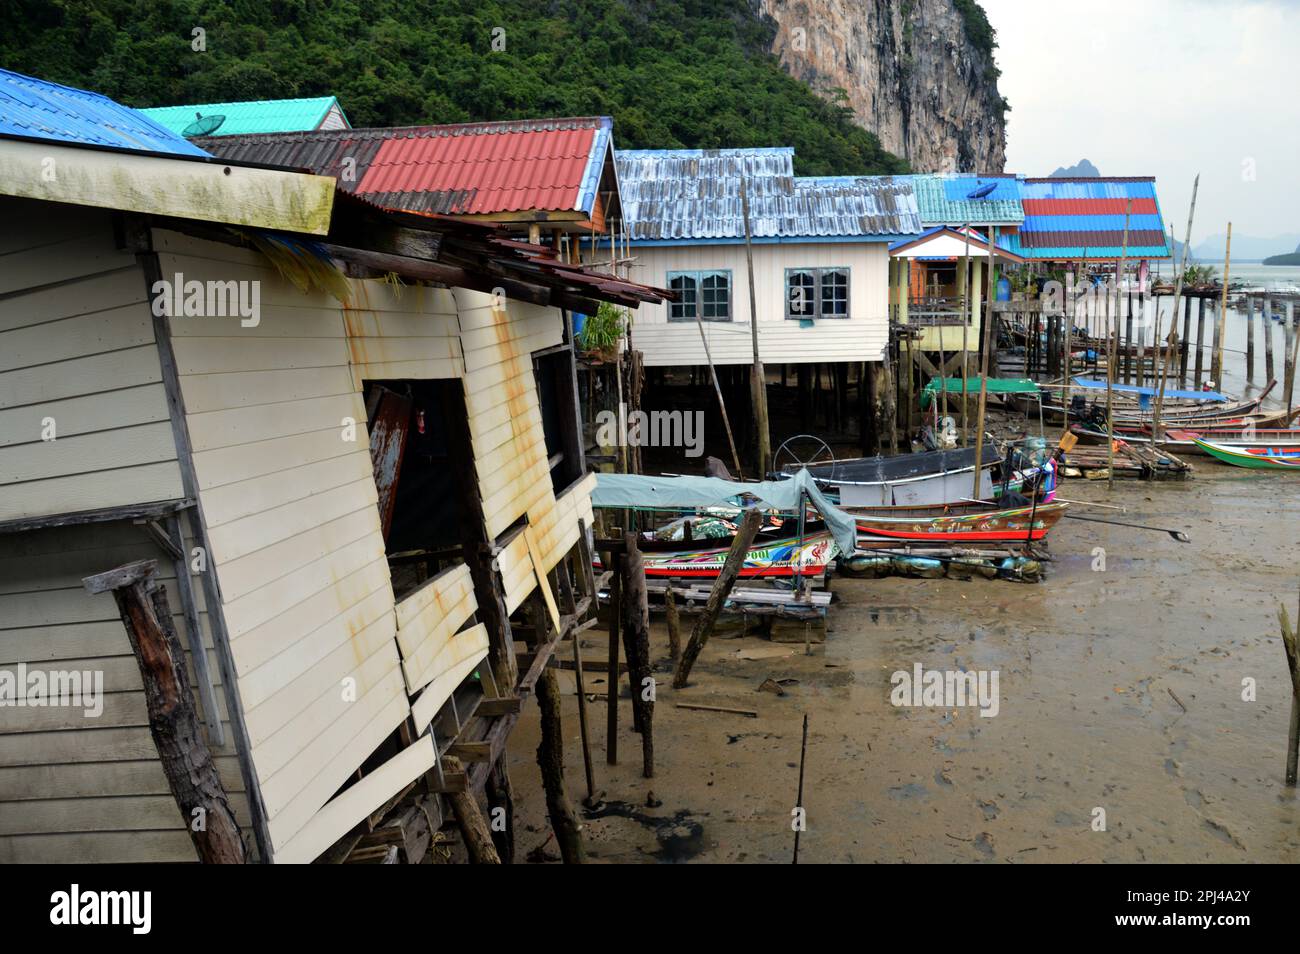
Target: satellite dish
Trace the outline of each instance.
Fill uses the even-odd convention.
[[[990,195],[996,188],[997,183],[989,183],[978,188],[967,194],[967,199],[983,199]]]
[[[211,114],[205,117],[196,111],[196,120],[183,129],[182,135],[187,138],[210,135],[218,129],[225,122],[226,116],[219,114]]]

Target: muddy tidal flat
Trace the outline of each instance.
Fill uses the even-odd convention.
[[[584,818],[589,860],[613,862],[790,862],[803,715],[810,717],[800,862],[1300,862],[1300,804],[1283,780],[1290,688],[1276,613],[1282,601],[1294,619],[1300,582],[1300,479],[1229,469],[1193,457],[1196,472],[1188,482],[1117,482],[1065,481],[1062,497],[1126,506],[1126,514],[1077,506],[1076,513],[1184,530],[1192,542],[1181,544],[1163,533],[1063,520],[1051,537],[1052,562],[1045,582],[833,578],[834,604],[825,643],[782,644],[755,637],[715,638],[705,647],[686,690],[672,690],[665,631],[657,617],[651,643],[659,677],[654,720],[656,776],[644,779],[624,680],[617,767],[605,764],[605,699],[594,697],[590,706],[596,781],[604,806],[587,811],[573,674],[562,671],[568,789]],[[510,743],[516,800],[517,860],[557,860],[534,757],[538,736],[536,705],[530,702]],[[891,705],[891,675],[925,669],[998,673],[997,714],[985,718],[976,707]],[[681,701],[757,710],[757,717],[676,708]],[[584,658],[604,658],[604,633],[583,634]],[[785,696],[757,689],[768,677],[784,681]],[[605,692],[604,672],[588,672],[588,691]]]

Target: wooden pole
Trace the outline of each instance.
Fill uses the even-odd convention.
[[[1265,380],[1270,382],[1275,379],[1274,344],[1274,336],[1272,332],[1272,300],[1266,296],[1263,301],[1262,318],[1265,352]]]
[[[997,226],[991,226],[988,245],[987,306],[982,316],[981,336],[983,344],[981,358],[981,372],[977,416],[974,475],[971,499],[976,500],[981,499],[982,456],[987,395],[987,384],[991,335],[990,330],[993,324],[993,305],[994,269],[996,261]]]
[[[1189,343],[1191,339],[1191,325],[1192,297],[1188,296],[1184,301],[1184,307],[1182,339],[1179,344],[1178,353],[1178,372],[1180,383],[1185,383],[1187,376],[1189,357]],[[1198,301],[1198,310],[1203,312],[1205,299],[1202,295]]]
[[[1208,303],[1212,307],[1209,299],[1203,299],[1201,312],[1198,317],[1195,352],[1195,363],[1193,383],[1196,388],[1200,387],[1203,375],[1203,353],[1205,329],[1205,307]]]
[[[1232,222],[1228,222],[1226,238],[1224,270],[1222,285],[1222,292],[1215,338],[1216,342],[1215,353],[1212,359],[1212,368],[1211,375],[1214,379],[1216,388],[1222,389],[1222,344],[1228,307],[1228,294],[1230,274]]]
[[[165,589],[156,579],[157,561],[145,559],[82,579],[84,588],[93,595],[112,591],[142,677],[150,731],[170,789],[201,863],[242,864],[246,859],[244,844],[226,793],[203,735],[188,677],[184,648],[174,627]],[[193,651],[203,652],[201,644]],[[209,717],[220,718],[214,711]]]
[[[1297,646],[1297,633],[1292,628],[1285,607],[1279,605],[1278,614],[1292,688],[1285,777],[1286,784],[1294,788],[1297,784],[1297,770],[1300,763],[1300,651]]]
[[[1246,349],[1246,378],[1248,382],[1253,382],[1254,378],[1255,350],[1254,305],[1253,297],[1246,295],[1245,299],[1247,342]]]
[[[962,354],[961,358],[962,384],[961,406],[962,410],[962,448],[968,447],[969,441],[968,344],[970,317],[972,313],[971,296],[970,253],[970,222],[964,226],[964,252],[962,260]]]
[[[637,534],[625,532],[624,543],[626,551],[623,562],[624,577],[623,594],[623,637],[627,658],[635,729],[641,736],[643,755],[643,777],[654,778],[653,714],[654,710],[654,679],[649,650],[649,614],[646,581],[641,553],[637,545]]]
[[[455,791],[445,793],[457,823],[471,864],[501,864],[501,859],[492,838],[490,830],[472,793],[468,791]],[[456,756],[444,755],[441,760],[444,774],[464,774],[464,766]]]
[[[799,777],[796,807],[803,811],[805,769],[808,728],[808,716],[805,712],[803,719],[800,763],[799,764]],[[798,864],[800,836],[802,825],[795,830],[795,839],[792,863]],[[803,816],[806,818],[806,811]]]
[[[1189,214],[1180,267],[1175,282],[1175,291],[1172,311],[1170,332],[1163,351],[1160,367],[1152,370],[1158,375],[1157,390],[1154,406],[1152,424],[1152,439],[1157,442],[1162,436],[1160,421],[1167,379],[1167,373],[1173,347],[1177,338],[1176,323],[1184,279],[1199,182],[1199,174],[1195,177],[1189,210]],[[1159,355],[1160,340],[1159,336],[1160,324],[1159,310],[1157,307],[1155,319],[1155,335],[1154,344]],[[1155,479],[1156,469],[1152,467],[1151,478]]]
[[[499,830],[493,828],[490,833],[500,861],[504,864],[513,864],[515,851],[514,824],[514,804],[513,791],[506,762],[506,756],[502,755],[494,764],[486,779],[485,793],[489,806],[493,811],[500,809],[504,812],[505,824],[503,829]]]
[[[1122,240],[1121,256],[1117,270],[1116,309],[1113,338],[1108,324],[1107,331],[1108,339],[1112,339],[1113,343],[1108,349],[1106,404],[1108,464],[1108,490],[1113,490],[1114,482],[1114,443],[1113,387],[1116,368],[1119,333],[1119,313],[1122,309],[1126,287],[1126,273],[1128,241],[1132,204],[1130,198],[1126,203],[1125,219]],[[1130,323],[1131,321],[1131,299],[1130,302]]]
[[[671,583],[666,587],[664,596],[666,623],[668,632],[670,656],[670,660],[675,663],[680,658],[681,646],[680,621],[673,587]]]
[[[762,516],[758,508],[749,508],[741,522],[722,569],[711,590],[702,612],[696,619],[691,634],[678,662],[673,681],[673,688],[678,689],[685,688],[691,670],[709,636],[742,567],[762,520]]]
[[[1292,411],[1297,361],[1297,348],[1300,344],[1300,334],[1294,326],[1294,302],[1289,300],[1285,303],[1284,336],[1285,351],[1284,358],[1284,389],[1286,396],[1288,415],[1288,426],[1290,421],[1289,416]]]
[[[621,554],[612,553],[610,563],[611,570],[609,612],[607,690],[607,764],[613,765],[617,764],[618,711],[617,706],[619,679],[619,646],[622,610],[622,581]]]
[[[758,437],[758,474],[760,478],[766,473],[770,464],[771,449],[766,387],[766,377],[759,346],[755,280],[751,240],[751,229],[746,179],[742,178],[740,183],[743,215],[750,305],[750,315],[752,350],[752,387]]]

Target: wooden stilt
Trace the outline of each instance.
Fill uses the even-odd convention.
[[[147,560],[129,563],[115,569],[83,579],[83,586],[92,594],[112,592],[135,655],[143,683],[150,730],[167,782],[201,863],[243,864],[246,860],[245,847],[224,788],[203,735],[186,668],[185,652],[174,626],[166,592],[156,578],[157,561]]]
[[[1246,349],[1246,378],[1249,383],[1254,381],[1255,356],[1254,300],[1252,296],[1246,295],[1245,300],[1245,309],[1247,340]]]
[[[1284,606],[1279,606],[1278,613],[1283,643],[1292,689],[1286,762],[1285,779],[1287,785],[1294,788],[1297,784],[1297,772],[1300,765],[1300,650],[1297,646],[1297,633],[1292,627]]]
[[[473,794],[468,791],[453,791],[444,793],[454,815],[471,863],[478,864],[500,864],[501,860],[488,825]],[[444,754],[441,761],[444,774],[464,774],[465,768],[458,757]]]
[[[617,707],[619,676],[619,649],[622,609],[622,559],[620,554],[613,553],[608,564],[612,570],[609,587],[608,668],[607,683],[607,763],[611,765],[617,764],[618,712]]]
[[[623,598],[623,637],[627,658],[635,728],[641,737],[643,756],[643,776],[651,779],[654,775],[653,719],[654,705],[654,679],[649,650],[649,612],[644,568],[635,533],[626,533],[623,538],[625,543]]]
[[[680,658],[681,646],[680,621],[673,587],[670,583],[665,589],[664,597],[665,601],[665,613],[669,642],[670,660],[675,663]]]
[[[490,827],[490,835],[501,862],[505,864],[513,863],[515,851],[514,824],[514,803],[513,792],[504,754],[494,764],[487,777],[485,788],[485,796],[493,816],[499,810],[503,813],[504,829],[499,829],[494,825]]]
[[[697,617],[690,637],[679,659],[672,686],[677,689],[685,688],[692,667],[707,640],[733,586],[761,522],[761,515],[755,507],[745,513],[721,571],[711,590],[702,613]]]
[[[1265,365],[1265,381],[1273,381],[1275,376],[1274,351],[1274,336],[1272,330],[1272,300],[1266,296],[1263,301],[1262,314],[1262,324],[1264,339]]]
[[[1206,315],[1205,306],[1209,303],[1213,307],[1206,299],[1202,299],[1202,307],[1200,315],[1198,316],[1194,375],[1194,387],[1200,388],[1203,376],[1203,353]]]

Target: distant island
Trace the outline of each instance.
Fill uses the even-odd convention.
[[[1266,265],[1287,266],[1300,266],[1300,251],[1287,253],[1271,256],[1263,259],[1262,264]]]
[[[1050,174],[1049,178],[1100,177],[1100,172],[1087,158],[1083,158],[1077,164],[1067,167],[1059,167]]]

